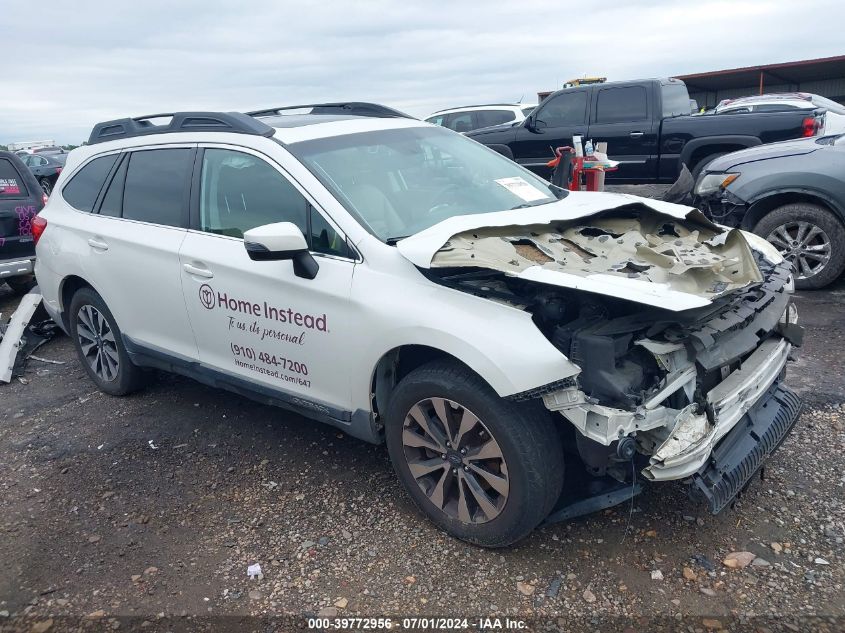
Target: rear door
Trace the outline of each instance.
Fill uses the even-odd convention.
[[[579,135],[586,138],[587,130],[587,116],[589,100],[589,90],[585,88],[565,90],[553,95],[540,104],[525,123],[516,129],[516,135],[511,147],[516,160],[520,164],[545,177],[549,176],[550,171],[545,164],[554,158],[554,148],[562,146],[572,146],[572,136]]]
[[[620,162],[618,170],[607,174],[608,180],[637,182],[652,178],[657,174],[658,130],[655,121],[658,117],[655,111],[654,95],[650,87],[643,85],[629,85],[603,88],[599,86],[595,89],[591,111],[590,136],[595,143],[607,142],[609,158]]]
[[[18,161],[5,156],[0,156],[0,260],[34,258],[34,247],[31,234],[31,219],[42,208],[41,191],[31,177],[27,177],[24,165]]]
[[[182,144],[135,149],[122,154],[99,157],[101,164],[88,163],[62,188],[62,198],[80,211],[91,211],[90,200],[94,198],[93,212],[79,214],[67,229],[75,234],[86,277],[103,298],[115,317],[124,335],[137,345],[196,360],[197,352],[182,293],[178,252],[186,234],[190,178],[195,146]],[[86,177],[86,166],[90,166],[90,179]]]

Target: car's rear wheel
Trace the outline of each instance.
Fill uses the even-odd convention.
[[[796,287],[800,289],[816,289],[824,287],[838,278],[845,269],[845,228],[838,218],[828,210],[815,204],[801,202],[785,205],[773,210],[762,218],[754,228],[754,232],[763,237],[777,248],[782,255],[793,263]]]
[[[36,285],[36,281],[34,275],[26,275],[24,276],[14,277],[6,279],[6,282],[15,294],[24,294],[28,292]]]
[[[125,395],[134,391],[143,386],[145,377],[143,370],[132,363],[123,344],[120,330],[113,316],[103,300],[92,288],[82,288],[75,293],[70,303],[69,320],[71,334],[81,362],[89,376],[102,391],[112,395]]]
[[[52,185],[51,181],[47,178],[40,178],[39,183],[43,191],[47,196],[51,195],[52,189]]]
[[[501,398],[475,373],[456,362],[435,361],[412,372],[401,381],[392,395],[386,418],[386,438],[391,460],[402,484],[419,508],[437,525],[455,537],[487,547],[507,546],[526,536],[548,515],[558,498],[563,484],[563,454],[559,437],[548,411],[536,403],[516,403]]]

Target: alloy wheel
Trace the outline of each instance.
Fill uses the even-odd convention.
[[[113,331],[103,314],[94,306],[87,304],[81,307],[77,314],[77,338],[83,355],[91,368],[98,377],[107,382],[111,382],[117,377],[119,368],[119,357],[116,342]]]
[[[402,434],[403,451],[411,474],[422,491],[433,505],[450,517],[468,524],[481,524],[496,518],[503,510],[508,498],[509,488],[508,468],[500,446],[482,421],[468,409],[456,402],[442,398],[429,398],[417,402],[410,410],[405,419]]]
[[[831,242],[829,237],[822,228],[809,222],[796,220],[785,223],[773,229],[766,239],[788,260],[793,263],[797,279],[807,279],[821,272],[828,264],[831,258],[832,248]]]

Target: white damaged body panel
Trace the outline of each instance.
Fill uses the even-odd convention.
[[[715,298],[761,280],[751,249],[741,231],[720,229],[694,209],[623,195],[590,196],[576,192],[559,202],[538,207],[475,216],[469,215],[452,218],[399,242],[397,247],[404,256],[421,268],[476,267],[491,269],[529,281],[598,293],[679,311],[707,305]]]
[[[592,474],[613,476],[621,481],[631,474],[630,453],[619,449],[626,441],[644,460],[640,475],[651,481],[691,478],[703,470],[717,445],[753,407],[757,406],[781,377],[794,343],[800,338],[796,312],[789,300],[793,287],[790,266],[761,238],[715,225],[694,209],[631,196],[574,193],[558,203],[504,212],[452,218],[396,244],[402,255],[442,284],[527,310],[548,339],[581,371],[540,396],[546,408],[564,417],[577,430],[579,453]]]

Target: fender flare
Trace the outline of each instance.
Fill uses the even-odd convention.
[[[755,210],[755,206],[775,196],[783,194],[797,194],[817,198],[825,203],[838,217],[845,224],[845,207],[838,201],[828,193],[818,189],[809,187],[784,187],[769,189],[758,193],[746,201],[748,210],[746,217],[753,216]]]
[[[749,135],[720,135],[716,136],[708,136],[694,139],[685,144],[681,152],[679,159],[681,164],[688,164],[689,159],[696,150],[709,145],[738,145],[744,148],[752,147],[762,144],[761,140],[757,137]]]

